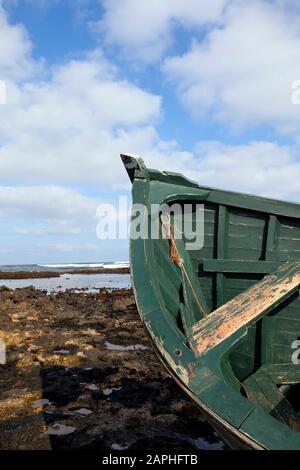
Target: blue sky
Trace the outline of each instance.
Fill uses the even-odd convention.
[[[299,144],[300,107],[292,103],[292,84],[300,78],[300,9],[293,0],[255,0],[251,2],[240,0],[153,0],[149,2],[129,0],[2,0],[0,14],[0,79],[6,83],[7,103],[0,106],[0,264],[128,260],[127,240],[101,241],[96,236],[96,209],[99,203],[117,202],[119,195],[130,195],[130,186],[119,159],[120,151],[142,155],[147,165],[164,170],[179,171],[203,184],[291,200],[300,201],[300,179]]]

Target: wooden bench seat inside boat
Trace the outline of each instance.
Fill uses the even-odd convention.
[[[193,325],[192,330],[192,343],[195,353],[200,356],[217,346],[243,327],[249,326],[265,315],[297,291],[300,285],[300,262],[287,262],[280,267],[277,271],[269,275],[249,289],[243,292],[210,314]]]
[[[284,390],[290,390],[291,386],[300,383],[300,366],[295,364],[268,364],[261,367],[253,374],[244,381],[242,385],[244,391],[248,399],[265,410],[277,419],[300,432],[300,419],[299,415],[285,395]]]

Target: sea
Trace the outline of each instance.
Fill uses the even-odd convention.
[[[0,265],[0,271],[7,272],[42,272],[44,271],[65,272],[69,270],[71,271],[78,268],[80,269],[97,268],[109,269],[128,268],[129,266],[129,262],[123,261],[118,261],[114,262],[102,262],[80,263],[51,264],[31,264],[9,265]]]
[[[61,277],[33,279],[0,279],[0,286],[5,286],[14,289],[32,286],[38,289],[45,290],[49,293],[64,291],[68,289],[74,289],[75,291],[96,292],[101,288],[107,288],[111,289],[122,288],[131,288],[130,274],[109,273],[93,274],[72,274],[67,272],[76,269],[100,268],[110,270],[129,267],[129,263],[122,261],[115,261],[117,262],[81,263],[44,264],[12,265],[0,265],[0,271],[5,272],[57,272],[61,272]]]

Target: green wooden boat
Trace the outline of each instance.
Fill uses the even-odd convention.
[[[122,159],[132,183],[133,204],[139,204],[146,209],[140,220],[147,236],[141,237],[131,236],[130,249],[132,282],[139,313],[158,355],[174,379],[199,407],[207,419],[230,447],[238,449],[300,449],[300,365],[298,360],[300,345],[300,205],[226,191],[203,187],[179,174],[147,169],[142,160],[123,154]],[[192,223],[196,221],[197,211],[201,206],[204,240],[199,249],[187,249],[188,233],[178,237],[177,216],[164,210],[175,203],[183,208],[187,205]],[[149,236],[155,220],[159,227],[159,238]]]

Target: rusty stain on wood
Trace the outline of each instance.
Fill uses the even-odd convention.
[[[195,364],[193,363],[189,363],[187,369],[188,369],[188,373],[190,377],[190,378],[194,378],[196,377],[195,368]]]
[[[167,214],[162,214],[161,218],[162,224],[165,230],[166,234],[166,236],[169,241],[170,259],[180,268],[181,268],[182,262],[181,258],[178,252],[175,241],[174,230],[170,221],[170,216]]]

